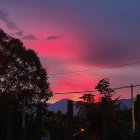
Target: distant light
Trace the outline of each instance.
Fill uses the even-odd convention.
[[[84,128],[81,128],[80,131],[83,132],[84,132]]]

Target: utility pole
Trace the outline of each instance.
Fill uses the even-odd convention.
[[[133,89],[133,87],[135,86],[131,85],[131,103],[132,111],[131,109],[132,113],[132,134],[136,133],[135,132],[135,120],[134,107],[134,102]]]
[[[67,111],[68,109],[67,114],[67,133],[66,136],[67,134],[66,140],[73,140],[73,101],[72,100],[68,100],[68,104],[67,105],[68,108]]]

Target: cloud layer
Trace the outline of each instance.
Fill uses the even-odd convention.
[[[57,40],[63,37],[59,35],[50,35],[52,36],[48,36],[47,39],[49,41],[53,40]]]
[[[35,35],[31,34],[25,35],[24,31],[19,28],[17,24],[10,19],[10,15],[9,14],[6,10],[0,9],[0,20],[5,23],[6,27],[10,30],[11,30],[15,31],[14,35],[15,34],[19,37],[24,38],[22,39],[33,40],[37,40],[37,37]]]
[[[9,17],[9,13],[7,11],[0,9],[0,20],[4,22],[9,30],[18,30],[18,27],[15,22],[11,21]]]

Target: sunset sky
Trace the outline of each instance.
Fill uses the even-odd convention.
[[[88,90],[93,90],[99,80],[105,78],[109,78],[112,87],[118,87],[133,84],[140,84],[140,64],[117,68],[94,70],[98,68],[108,67],[116,65],[121,65],[140,61],[140,1],[138,0],[86,0],[0,0],[0,27],[7,33],[21,40],[27,48],[31,48],[37,52],[43,65],[47,70],[51,87],[54,93],[59,92],[79,91]],[[63,98],[67,98],[77,100],[82,94],[65,94],[61,95],[54,95],[50,102],[54,102]],[[130,98],[130,90],[121,90],[116,92],[116,96],[121,95],[121,98]],[[135,95],[140,93],[140,88],[135,88]],[[84,71],[92,69],[93,71]],[[85,72],[76,72],[78,71],[83,71]],[[74,72],[76,73],[69,73]]]

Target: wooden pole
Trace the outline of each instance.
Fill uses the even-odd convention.
[[[73,140],[73,101],[72,100],[68,100],[68,107],[67,116],[68,114],[67,119],[67,139],[65,140]]]
[[[134,102],[133,89],[133,85],[131,85],[131,103],[132,111],[131,109],[132,113],[132,132],[134,135],[135,131],[135,120],[134,107]]]

